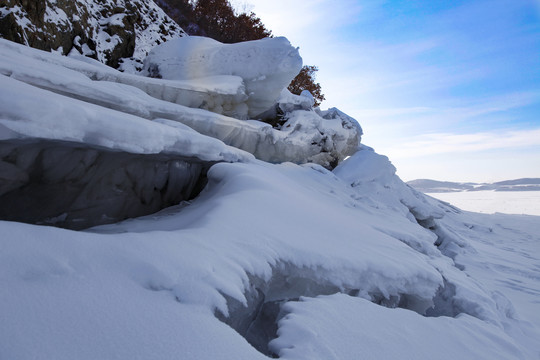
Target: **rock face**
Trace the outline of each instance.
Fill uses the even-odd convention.
[[[54,50],[63,54],[78,53],[91,57],[113,67],[133,71],[142,68],[142,61],[153,46],[162,42],[185,35],[184,31],[151,0],[26,0],[6,0],[0,10],[0,37],[43,50]]]
[[[155,154],[143,155],[109,150],[78,143],[41,140],[24,141],[0,141],[0,219],[55,226],[77,230],[99,225],[117,222],[124,219],[150,214],[195,197],[206,184],[206,172],[213,163],[193,158],[185,158],[164,154]]]

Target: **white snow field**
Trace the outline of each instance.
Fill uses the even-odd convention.
[[[518,214],[524,214],[540,216],[540,191],[492,191],[479,191],[436,193],[428,193],[426,194],[436,198],[450,203],[464,210],[491,214],[495,213]]]
[[[242,121],[206,109],[178,104],[176,89],[190,84],[123,74],[97,64],[40,52],[0,40],[0,215],[14,221],[0,221],[0,359],[150,359],[221,360],[282,358],[291,360],[424,359],[539,359],[540,351],[540,216],[469,213],[419,193],[400,181],[390,161],[359,142],[362,129],[336,108],[323,113],[306,106],[307,99],[282,93],[274,106],[291,111],[281,130],[253,120]],[[135,205],[150,204],[183,181],[200,185],[202,191],[143,217],[123,216]],[[81,232],[38,224],[50,223],[75,228],[82,217],[86,225]],[[52,219],[26,219],[27,213],[40,214],[47,204]],[[204,172],[191,171],[193,164],[203,164]],[[115,207],[113,216],[104,210]],[[75,200],[64,201],[68,194]]]

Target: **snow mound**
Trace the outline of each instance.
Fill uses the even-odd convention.
[[[395,359],[399,358],[422,359],[440,359],[453,360],[457,358],[492,359],[517,359],[522,356],[518,347],[497,327],[487,325],[475,318],[466,316],[456,319],[445,317],[435,318],[423,318],[412,312],[401,309],[390,309],[378,306],[364,299],[352,297],[341,294],[312,298],[302,298],[296,302],[290,302],[283,306],[283,312],[287,314],[280,320],[279,337],[271,342],[270,346],[279,358],[303,360],[357,360],[360,353],[363,358],[372,359]],[[403,349],[407,349],[405,357]]]
[[[149,76],[176,80],[189,80],[219,75],[223,76],[240,77],[243,81],[246,89],[248,110],[246,114],[237,113],[240,116],[255,118],[260,114],[272,107],[282,91],[299,72],[302,66],[302,61],[297,48],[292,47],[288,40],[283,37],[263,39],[232,44],[224,44],[209,38],[192,36],[169,41],[154,48],[144,62],[144,70]]]

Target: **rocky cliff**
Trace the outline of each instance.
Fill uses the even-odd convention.
[[[185,35],[184,31],[172,20],[151,0],[37,0],[1,0],[0,11],[0,37],[36,48],[49,51],[54,50],[66,55],[71,54],[81,54],[93,58],[110,66],[128,71],[140,69],[143,60],[152,47],[165,41]]]

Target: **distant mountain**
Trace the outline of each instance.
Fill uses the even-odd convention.
[[[507,185],[540,185],[540,178],[522,178],[520,179],[513,180],[509,180],[493,183],[496,185],[506,186]]]
[[[457,182],[440,181],[428,179],[418,179],[407,182],[407,184],[419,191],[426,193],[458,192],[465,191],[481,191],[485,190],[504,191],[540,191],[540,178],[520,178],[522,179],[509,180],[492,183],[475,183],[469,182],[465,183]]]
[[[417,190],[424,192],[448,192],[469,191],[474,189],[474,183],[460,183],[456,182],[440,181],[428,179],[415,179],[406,183]]]

